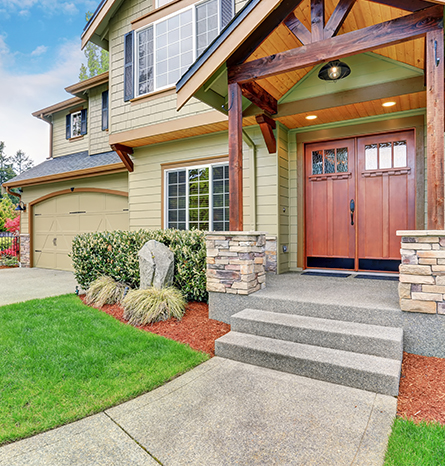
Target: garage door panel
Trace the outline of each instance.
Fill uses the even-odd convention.
[[[129,226],[128,203],[127,197],[102,193],[79,193],[73,192],[43,201],[33,207],[33,245],[34,255],[33,266],[47,268],[54,268],[64,270],[72,270],[71,258],[67,255],[71,252],[73,238],[77,235],[83,233],[119,229],[128,230]]]

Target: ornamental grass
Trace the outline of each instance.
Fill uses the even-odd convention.
[[[95,306],[99,308],[106,304],[112,304],[121,303],[128,288],[126,285],[118,282],[111,277],[106,276],[102,276],[93,281],[86,293],[86,304]]]

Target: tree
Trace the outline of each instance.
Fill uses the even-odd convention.
[[[16,176],[15,172],[14,172],[10,157],[7,156],[4,151],[5,146],[4,142],[0,141],[0,185]]]
[[[104,72],[108,71],[109,67],[109,53],[105,50],[96,45],[89,41],[84,50],[84,53],[87,60],[87,65],[81,63],[79,78],[81,81],[95,76]],[[92,12],[86,12],[86,21],[88,22],[92,16]]]
[[[19,150],[18,150],[15,155],[11,156],[9,159],[12,164],[12,167],[15,173],[18,175],[29,169],[33,167],[33,162],[23,151]]]
[[[17,212],[15,212],[15,206],[11,200],[7,196],[3,196],[1,200],[0,201],[0,231],[6,231],[5,222],[6,224],[7,219],[15,219],[17,216]]]

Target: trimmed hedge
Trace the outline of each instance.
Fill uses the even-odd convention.
[[[175,257],[175,272],[174,285],[179,288],[187,301],[207,301],[208,295],[206,289],[206,255],[205,232],[197,230],[186,231],[170,229],[158,230],[119,231],[87,233],[76,236],[73,241],[71,254],[76,278],[79,284],[85,289],[97,278],[101,276],[108,276],[133,288],[138,288],[140,282],[138,252],[146,242],[153,239],[163,243],[171,249]]]

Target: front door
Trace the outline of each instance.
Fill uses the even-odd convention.
[[[306,263],[307,267],[379,271],[397,271],[400,260],[400,240],[396,235],[397,230],[415,229],[415,163],[414,130],[395,133],[306,145],[305,153],[306,177]]]

